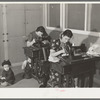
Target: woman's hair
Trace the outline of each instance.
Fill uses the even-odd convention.
[[[60,34],[60,38],[62,38],[62,34],[64,36],[68,36],[70,39],[73,35],[73,34],[71,30],[65,30],[64,32]]]
[[[47,32],[46,32],[44,27],[43,26],[39,26],[38,28],[37,26],[36,32],[40,31],[41,32],[43,33],[43,36],[47,36],[48,35]]]
[[[7,65],[11,66],[11,62],[9,60],[5,60],[2,62],[2,66]]]

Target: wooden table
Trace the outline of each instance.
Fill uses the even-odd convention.
[[[92,87],[93,85],[93,77],[96,72],[96,68],[95,65],[96,61],[100,61],[100,57],[84,57],[86,58],[82,58],[77,60],[71,60],[70,64],[69,64],[65,66],[64,66],[63,70],[64,72],[64,76],[65,74],[67,78],[67,76],[70,71],[71,76],[74,78],[78,78],[78,86],[81,87]]]

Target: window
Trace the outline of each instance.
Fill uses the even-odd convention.
[[[73,29],[84,30],[84,24],[85,20],[84,22],[85,18],[85,4],[66,4],[65,7],[65,27],[68,28]]]
[[[60,4],[48,4],[47,7],[47,26],[49,27],[53,27],[60,28]]]
[[[90,31],[99,32],[100,32],[100,4],[92,4],[91,15],[91,19],[90,23],[91,27],[90,25]]]

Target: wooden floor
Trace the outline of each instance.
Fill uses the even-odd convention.
[[[23,69],[22,71],[21,66],[17,66],[19,67],[12,67],[12,69],[14,72],[16,79],[16,80],[15,84],[7,87],[8,88],[39,88],[39,83],[37,82],[38,81],[33,78],[29,79],[23,79]],[[100,86],[100,84],[96,83],[95,81],[93,84],[94,89],[95,88],[99,88]],[[0,69],[0,74],[1,76],[2,69]],[[0,86],[1,89],[3,87],[1,86]]]

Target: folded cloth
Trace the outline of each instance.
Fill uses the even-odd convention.
[[[96,56],[100,56],[100,46],[97,44],[95,44],[91,46],[88,50],[86,54],[89,55]]]

